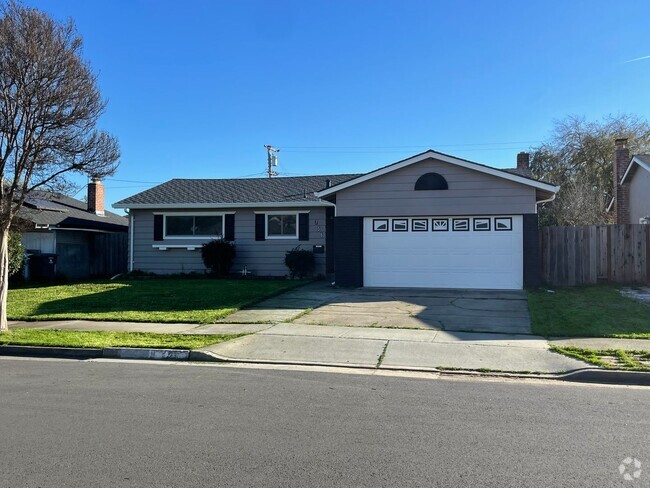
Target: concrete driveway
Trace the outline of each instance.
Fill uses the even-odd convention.
[[[220,321],[224,323],[269,323],[290,322],[298,324],[339,326],[399,328],[520,334],[531,334],[527,298],[523,291],[374,288],[343,289],[333,288],[325,282],[320,281],[295,289],[228,316]]]
[[[452,331],[468,331],[515,334],[531,334],[530,319],[526,297],[524,291],[466,290],[361,288],[350,290],[334,289],[328,288],[326,299],[310,312],[294,320],[297,324],[369,327],[393,327],[417,329],[434,329]]]
[[[294,290],[227,317],[224,321],[233,322],[249,322],[263,317],[279,321],[290,320],[308,307],[314,310],[293,320],[292,323],[312,325],[339,325],[357,327],[395,327],[413,329],[430,329],[459,331],[492,332],[514,334],[530,334],[530,318],[525,293],[520,291],[466,290],[438,290],[395,288],[377,288],[337,289],[320,282]]]

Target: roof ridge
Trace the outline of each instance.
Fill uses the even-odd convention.
[[[173,178],[160,184],[163,184],[172,181],[239,181],[244,180],[248,181],[255,180],[272,180],[285,179],[308,178],[328,177],[337,176],[358,176],[366,173],[352,172],[354,173],[335,173],[311,175],[280,176],[275,176],[271,178],[265,177],[250,177],[228,178]]]

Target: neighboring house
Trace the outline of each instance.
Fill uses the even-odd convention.
[[[608,213],[613,211],[615,224],[650,224],[650,154],[634,155],[631,159],[626,138],[616,139],[616,147],[613,168],[613,197],[607,209]]]
[[[509,170],[497,169],[430,150],[366,174],[246,179],[175,179],[118,202],[114,207],[128,209],[130,221],[130,269],[159,273],[204,271],[199,249],[204,241],[221,237],[235,242],[237,254],[232,272],[247,271],[259,276],[281,276],[287,274],[284,259],[285,252],[299,245],[316,253],[316,273],[334,275],[337,285],[345,286],[417,287],[518,289],[539,284],[539,261],[537,204],[554,198],[559,187],[530,178],[527,153],[518,155],[517,168]]]
[[[22,233],[22,242],[28,256],[36,254],[56,254],[56,276],[77,279],[99,276],[110,276],[127,270],[127,247],[128,219],[111,212],[105,211],[103,184],[96,180],[88,185],[88,204],[61,194],[43,191],[34,191],[28,195],[23,206],[18,213],[18,226]],[[29,279],[29,264],[25,270]]]

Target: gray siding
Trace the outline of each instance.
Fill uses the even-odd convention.
[[[630,189],[629,196],[630,200],[629,207],[631,224],[638,224],[640,218],[650,216],[650,173],[642,168],[637,167],[630,184]]]
[[[236,258],[231,272],[240,272],[244,266],[257,276],[282,276],[288,273],[284,260],[285,252],[299,245],[304,249],[312,249],[313,245],[325,245],[325,207],[310,208],[285,209],[289,212],[309,212],[309,241],[302,241],[291,239],[255,241],[255,212],[272,211],[281,209],[226,209],[227,212],[235,212],[235,236]],[[205,268],[199,250],[191,251],[184,249],[169,249],[164,251],[154,248],[153,245],[162,245],[201,244],[200,239],[153,241],[153,220],[154,213],[166,212],[165,208],[153,211],[131,210],[134,218],[133,269],[162,274],[197,272],[204,272]],[[325,274],[325,254],[316,254],[316,274]],[[196,210],[195,214],[200,214],[202,210]],[[219,212],[217,208],[212,212]]]
[[[336,195],[336,216],[413,216],[426,215],[525,214],[536,213],[536,193],[534,188],[501,178],[432,159],[429,159],[340,191]],[[414,191],[414,186],[418,178],[429,171],[441,174],[447,181],[450,189],[435,191]]]

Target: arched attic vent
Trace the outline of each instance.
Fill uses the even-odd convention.
[[[448,185],[446,179],[438,173],[430,172],[432,173],[427,173],[419,177],[415,184],[415,191],[426,190],[448,190]]]

